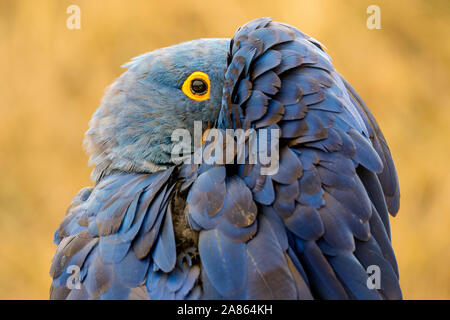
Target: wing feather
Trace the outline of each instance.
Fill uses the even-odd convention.
[[[187,275],[192,268],[184,263],[180,266],[175,265],[177,257],[169,200],[174,187],[169,185],[169,178],[172,174],[173,168],[164,172],[149,174],[119,174],[105,177],[92,189],[81,191],[74,199],[63,222],[57,231],[55,238],[59,244],[52,262],[50,273],[53,279],[51,290],[51,299],[144,299],[157,296],[153,286],[145,286],[148,278],[154,278],[158,273],[170,278],[177,274]],[[162,298],[176,297],[181,298],[187,297],[194,289],[198,296],[197,282],[198,274],[194,273],[189,278],[185,276],[178,277],[177,283],[158,296]],[[79,286],[67,286],[73,265],[79,268]]]
[[[388,211],[393,214],[397,213],[399,199],[398,180],[394,164],[385,140],[372,114],[354,89],[335,71],[330,59],[319,42],[288,25],[262,20],[252,22],[240,28],[231,42],[229,61],[233,64],[233,53],[246,47],[255,49],[256,54],[242,66],[242,70],[249,70],[250,77],[245,72],[225,83],[219,124],[221,128],[239,128],[239,123],[245,124],[244,129],[252,127],[259,131],[277,125],[281,132],[279,170],[275,175],[260,178],[257,172],[258,166],[239,168],[239,172],[258,203],[258,218],[266,212],[271,218],[265,220],[279,232],[283,229],[279,224],[284,224],[284,235],[277,239],[289,239],[282,249],[296,256],[298,262],[288,261],[288,269],[293,267],[306,276],[305,282],[315,298],[340,299],[348,298],[361,299],[400,298],[401,294],[398,284],[398,272],[390,238]],[[368,278],[366,271],[369,262],[379,262],[386,271],[384,278],[387,287],[377,290],[371,290],[365,285]],[[239,97],[233,94],[235,86],[239,86],[241,79],[246,79],[246,93],[241,91]],[[260,265],[281,263],[285,259],[280,256],[277,261],[260,261]],[[245,96],[264,97],[260,101],[240,98]],[[256,238],[263,227],[259,222]],[[264,291],[263,278],[260,290]],[[280,219],[275,219],[270,215],[277,215]],[[296,182],[297,188],[289,187]]]

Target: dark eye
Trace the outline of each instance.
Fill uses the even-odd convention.
[[[191,85],[190,88],[193,94],[202,95],[208,92],[208,86],[206,82],[202,79],[196,78],[191,81]]]
[[[191,99],[197,101],[202,101],[206,100],[210,98],[210,88],[211,86],[209,77],[206,73],[199,71],[194,71],[187,77],[183,84],[181,89],[184,94]]]

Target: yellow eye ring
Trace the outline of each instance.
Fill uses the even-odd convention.
[[[183,82],[182,89],[183,93],[191,99],[197,101],[201,101],[209,99],[210,95],[210,81],[209,76],[205,73],[198,71],[196,71],[189,75],[189,77]]]

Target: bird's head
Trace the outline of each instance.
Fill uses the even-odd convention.
[[[137,172],[152,172],[171,166],[172,132],[176,129],[187,129],[193,137],[194,121],[202,121],[203,126],[213,125],[217,121],[221,107],[224,78],[227,66],[227,56],[230,44],[230,39],[199,39],[156,50],[137,57],[125,65],[128,69],[108,89],[100,106],[93,115],[85,139],[85,146],[90,156],[90,163],[95,166],[92,176],[93,180],[98,180],[104,175],[114,171]]]

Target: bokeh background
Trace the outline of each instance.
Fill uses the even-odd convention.
[[[403,0],[389,1],[376,0],[272,1],[214,0],[174,1],[96,0],[14,1],[0,0],[0,299],[47,299],[50,282],[48,272],[55,247],[52,242],[53,233],[63,218],[66,208],[79,189],[90,184],[87,157],[82,148],[82,142],[90,117],[99,104],[104,88],[124,71],[120,66],[130,58],[144,52],[183,41],[204,37],[231,37],[239,26],[254,18],[266,16],[294,25],[326,45],[336,67],[353,85],[367,102],[385,133],[397,166],[401,188],[401,211],[392,222],[393,243],[400,267],[400,279],[406,299],[450,299],[450,122],[450,1]],[[81,30],[66,29],[67,6],[77,4],[81,10]],[[381,30],[368,30],[366,7],[376,3],[381,9]]]

